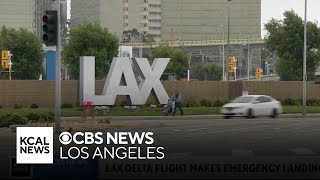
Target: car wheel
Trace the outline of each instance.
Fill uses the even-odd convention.
[[[253,110],[251,109],[249,109],[247,113],[247,116],[245,117],[249,118],[253,118],[254,117],[253,114]]]
[[[278,113],[277,109],[273,109],[272,113],[271,118],[276,118],[278,115]]]

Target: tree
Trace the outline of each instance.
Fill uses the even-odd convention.
[[[190,72],[192,80],[193,79],[203,80],[216,81],[220,81],[222,77],[222,67],[216,64],[211,64],[213,63],[208,64],[208,63],[206,64],[198,64],[191,68]]]
[[[63,46],[63,51],[62,56],[64,61],[68,66],[71,78],[74,79],[79,79],[79,66],[80,56],[95,56],[95,75],[98,79],[103,77],[107,75],[112,59],[117,56],[118,52],[119,42],[115,35],[109,33],[107,29],[100,26],[101,25],[87,23],[89,24],[83,24],[76,27],[70,29],[70,38],[69,43]]]
[[[35,35],[25,29],[21,28],[17,30],[13,29],[7,29],[5,26],[1,28],[0,37],[0,50],[10,50],[13,55],[11,59],[13,64],[12,65],[12,70],[14,73],[12,76],[13,79],[38,79],[39,75],[43,73],[43,61],[41,53],[41,47],[42,47],[41,43]]]
[[[131,29],[133,30],[124,31],[122,37],[122,43],[139,43],[137,42],[149,43],[154,42],[153,36],[149,34],[148,35],[144,35],[146,34],[140,32],[136,29]]]
[[[151,50],[152,51],[151,58],[152,60],[156,58],[171,58],[171,59],[167,67],[166,68],[165,73],[175,73],[177,78],[180,78],[182,71],[187,69],[188,65],[188,58],[187,53],[182,47],[178,49],[174,48],[171,49],[168,44],[163,44]]]
[[[278,58],[276,64],[276,69],[279,76],[281,80],[289,81],[292,80],[303,80],[303,57],[304,27],[304,23],[300,17],[292,10],[284,12],[284,20],[277,20],[273,19],[268,22],[265,27],[268,32],[266,39],[266,45],[267,49],[273,52],[276,52]],[[307,24],[307,72],[308,80],[314,79],[314,75],[316,68],[320,61],[320,30],[315,23],[309,22]]]

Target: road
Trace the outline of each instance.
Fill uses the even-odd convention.
[[[128,128],[124,127],[115,127],[112,131],[117,132],[121,131],[140,132],[153,132],[155,142],[154,146],[161,146],[165,148],[165,159],[168,161],[173,161],[177,163],[200,162],[208,162],[220,161],[233,163],[239,160],[250,160],[253,162],[285,161],[306,163],[311,161],[320,165],[320,145],[319,141],[320,137],[320,118],[280,118],[276,119],[266,118],[248,119],[234,118],[229,120],[221,119],[205,119],[161,120],[133,120],[141,123],[141,126]],[[1,137],[1,165],[8,164],[8,155],[15,155],[15,137]],[[1,175],[7,175],[9,170],[7,165],[1,168]],[[316,176],[311,177],[320,177],[320,166]]]

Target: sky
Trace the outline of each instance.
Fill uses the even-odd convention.
[[[290,10],[293,9],[303,20],[304,18],[304,14],[305,0],[261,0],[261,21],[262,37],[264,37],[266,33],[264,29],[264,24],[268,23],[267,22],[273,18],[278,19],[283,19],[283,14],[286,10]],[[308,5],[307,8],[307,20],[309,21],[316,22],[320,22],[320,0],[307,0]],[[68,0],[68,18],[70,18],[70,0]]]
[[[272,18],[279,19],[283,19],[283,14],[286,10],[290,10],[293,9],[304,21],[305,5],[305,0],[261,0],[261,20],[262,36],[263,38],[266,33],[263,26]],[[307,0],[307,20],[309,21],[316,22],[320,22],[320,10],[319,12],[320,4],[320,0]]]

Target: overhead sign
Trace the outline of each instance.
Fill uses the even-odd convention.
[[[85,56],[80,58],[80,103],[87,101],[91,101],[95,105],[114,105],[118,95],[129,96],[132,105],[144,105],[146,102],[151,92],[153,92],[160,104],[167,104],[169,98],[160,80],[160,78],[171,58],[159,58],[155,59],[151,67],[147,58],[134,58],[133,62],[140,76],[143,77],[140,83],[138,84],[131,65],[127,58],[121,57],[114,57],[101,95],[95,95],[95,57],[91,56]],[[120,85],[123,76],[126,85]]]

